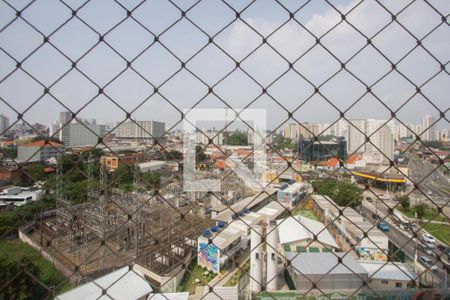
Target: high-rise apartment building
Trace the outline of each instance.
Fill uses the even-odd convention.
[[[425,141],[429,141],[434,140],[436,139],[435,128],[435,127],[433,124],[435,121],[434,117],[430,115],[425,115],[422,119],[422,126],[423,134],[421,135],[421,139]]]
[[[118,125],[115,131],[117,138],[128,139],[159,139],[163,137],[165,133],[165,122],[149,121],[127,121]]]
[[[350,154],[354,152],[359,153],[373,153],[382,152],[388,159],[393,159],[394,149],[394,136],[392,128],[392,123],[386,123],[386,120],[365,119],[359,119],[355,120],[350,120],[351,125],[349,125],[347,137],[347,152]],[[366,137],[370,137],[370,142],[366,141]]]
[[[60,140],[67,146],[75,146],[73,147],[82,146],[93,146],[97,145],[99,137],[103,137],[105,134],[105,126],[96,124],[87,124],[76,122],[78,123],[71,123],[64,125],[60,131]]]
[[[5,134],[9,127],[9,118],[2,114],[0,114],[0,136],[3,136]]]
[[[68,111],[64,111],[59,113],[59,123],[66,124],[71,122],[72,118],[72,113]]]

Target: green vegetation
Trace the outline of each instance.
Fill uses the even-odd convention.
[[[52,264],[40,256],[39,252],[34,249],[30,246],[18,240],[8,241],[0,240],[0,282],[4,283],[14,279],[6,285],[6,288],[0,290],[0,299],[36,299],[53,298],[53,291],[44,288],[29,275],[23,271],[25,270],[33,275],[47,287],[56,287],[56,293],[60,293],[73,287]],[[22,270],[22,265],[25,266]]]
[[[235,131],[227,136],[225,139],[225,144],[228,145],[238,145],[236,146],[248,145],[248,138],[246,133],[238,131]]]
[[[450,229],[449,225],[436,224],[432,223],[428,223],[428,224],[422,226],[426,230],[436,238],[440,240],[444,245],[449,245],[450,243]]]
[[[339,181],[331,180],[315,180],[311,182],[313,186],[315,192],[322,195],[326,195],[330,197],[340,206],[348,206],[353,208],[360,205],[363,197],[362,192],[357,186],[349,181],[344,179]]]
[[[181,160],[183,159],[183,155],[180,151],[174,150],[169,150],[168,152],[164,152],[164,160]]]
[[[295,150],[297,149],[297,145],[294,140],[288,138],[284,138],[281,134],[277,134],[273,136],[273,144],[274,148],[278,150],[287,149]]]
[[[396,199],[400,204],[403,209],[404,210],[408,210],[410,207],[410,200],[408,195],[403,195],[401,196],[397,196]]]
[[[18,158],[17,157],[17,147],[15,146],[7,146],[9,147],[4,147],[0,148],[0,153],[4,155],[5,158],[14,159]]]
[[[18,207],[11,211],[5,211],[0,213],[0,236],[7,235],[13,236],[17,234],[17,229],[21,226],[27,222],[31,221],[34,217],[42,211],[46,211],[55,207],[55,201],[50,195],[45,195],[42,200],[34,202]]]
[[[413,218],[413,220],[416,216],[415,215],[417,207],[418,206],[419,206],[419,210],[424,209],[424,211],[422,217],[423,220],[428,220],[444,222],[448,222],[448,219],[444,216],[442,214],[438,215],[436,210],[433,209],[428,207],[424,204],[419,204],[411,208],[405,209],[402,207],[397,207],[397,209],[409,218]],[[419,213],[417,216],[419,217]]]
[[[319,135],[318,138],[319,141],[331,141],[335,139],[337,137],[333,135]]]
[[[435,140],[433,141],[422,141],[423,145],[427,147],[439,149],[441,149],[443,146],[442,142]]]
[[[427,207],[426,205],[421,203],[414,206],[415,213],[417,217],[417,218],[421,220],[425,215]]]
[[[240,267],[228,280],[224,285],[226,287],[232,287],[237,285],[239,281],[243,276],[249,272],[250,268],[250,260],[248,260],[243,264],[245,265],[240,266]]]
[[[200,285],[204,285],[206,283],[210,282],[216,275],[215,273],[209,272],[207,276],[203,274],[207,269],[202,268],[197,265],[197,262],[194,258],[189,265],[177,290],[177,291],[181,292],[185,292],[194,293],[196,286],[195,279],[200,279]]]
[[[199,163],[205,161],[207,158],[206,153],[205,155],[204,150],[202,146],[198,145],[197,145],[195,149],[196,153],[196,163]]]

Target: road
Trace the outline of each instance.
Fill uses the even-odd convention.
[[[429,196],[428,193],[432,192],[433,194],[430,198],[441,205],[448,205],[450,200],[450,192],[444,189],[449,187],[448,177],[443,174],[439,170],[435,170],[436,166],[427,161],[422,159],[415,156],[411,156],[409,160],[409,166],[408,164],[410,178],[416,183],[420,182],[419,187],[423,192]],[[415,192],[415,195],[424,200],[427,200],[423,194],[419,192]]]
[[[417,239],[412,237],[412,233],[398,227],[395,223],[393,216],[386,217],[384,222],[389,223],[390,231],[386,233],[390,241],[404,252],[407,256],[413,260],[415,259],[415,255],[414,255],[417,242]],[[373,213],[377,212],[379,216],[383,218],[389,214],[387,206],[391,207],[394,205],[394,201],[384,201],[387,205],[380,204],[376,205],[364,200],[363,203],[361,212],[362,216],[375,225],[377,222],[373,217]],[[439,286],[444,279],[444,272],[442,263],[437,261],[435,257],[428,255],[420,249],[417,249],[417,257],[424,255],[424,256],[428,256],[439,269],[437,272],[430,272]],[[447,287],[450,287],[449,282],[447,282]],[[419,260],[418,263],[424,266]],[[440,252],[436,248],[435,252]],[[418,233],[420,236],[421,232]]]

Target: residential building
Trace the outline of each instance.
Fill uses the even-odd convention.
[[[72,113],[68,111],[64,111],[59,113],[59,123],[64,124],[71,123],[72,119]]]
[[[422,119],[422,128],[423,132],[421,136],[421,139],[424,141],[429,141],[434,140],[436,139],[434,121],[435,123],[435,120],[433,116],[429,115],[425,115]]]
[[[347,153],[381,153],[385,155],[385,160],[392,160],[394,155],[394,142],[393,123],[385,120],[365,119],[360,119],[356,120],[350,120],[350,123],[347,135]],[[370,142],[366,139],[370,137]]]
[[[209,130],[204,129],[196,131],[196,144],[208,145],[210,139],[212,140],[212,144],[216,146],[220,146],[224,144],[224,138],[223,131],[220,131],[215,129]]]
[[[3,136],[7,131],[9,127],[9,118],[2,114],[0,114],[0,136]]]
[[[277,195],[277,201],[285,206],[290,208],[294,208],[297,204],[302,198],[302,197],[306,195],[308,186],[307,183],[298,183],[294,181],[293,179],[291,184],[285,184],[278,190]]]
[[[116,134],[116,138],[125,139],[160,139],[164,137],[165,131],[165,122],[149,121],[125,121],[125,122],[118,124],[118,125],[115,131]]]
[[[65,150],[65,146],[61,144],[49,141],[47,144],[44,140],[35,141],[17,146],[17,151],[18,155],[17,160],[20,162],[24,162],[28,163],[33,162],[46,162],[52,158],[57,159],[63,154]]]
[[[118,154],[113,153],[109,154],[101,155],[100,160],[101,164],[109,171],[113,171],[117,169],[120,165],[124,164],[130,166],[132,166],[135,162],[140,160],[143,156],[143,153],[131,153],[133,154],[120,153]]]
[[[67,146],[94,146],[98,144],[98,138],[105,136],[105,126],[96,124],[70,123],[63,126],[60,131],[60,140]]]

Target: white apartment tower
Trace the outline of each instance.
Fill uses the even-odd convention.
[[[423,134],[421,135],[421,139],[425,141],[430,141],[435,139],[436,138],[434,125],[433,124],[435,121],[434,117],[430,115],[425,115],[422,120],[422,126]]]
[[[6,132],[9,127],[9,118],[2,114],[0,114],[0,136],[3,136]]]
[[[347,151],[349,155],[355,152],[358,153],[374,153],[381,152],[388,158],[392,160],[394,153],[394,136],[392,123],[386,123],[386,120],[365,119],[367,120],[360,119],[355,120],[350,120],[350,123],[347,136]],[[366,142],[366,137],[370,137],[370,142]]]

